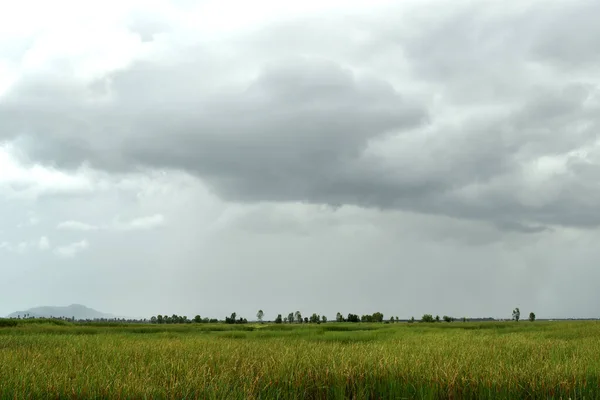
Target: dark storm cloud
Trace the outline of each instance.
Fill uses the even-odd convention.
[[[536,2],[506,10],[465,2],[459,8],[440,3],[440,13],[416,12],[412,17],[388,15],[353,17],[365,39],[361,42],[342,39],[348,24],[328,15],[326,22],[313,20],[309,26],[322,35],[301,36],[302,24],[274,25],[275,39],[266,40],[269,28],[261,29],[254,36],[231,39],[218,49],[200,45],[179,51],[174,60],[138,62],[82,88],[63,77],[21,82],[0,104],[0,138],[17,141],[31,160],[70,169],[84,162],[109,171],[125,171],[139,166],[188,170],[202,179],[222,198],[235,201],[301,201],[335,205],[350,204],[383,209],[398,209],[488,221],[503,229],[539,233],[552,225],[597,226],[600,222],[593,205],[600,201],[600,192],[593,183],[598,173],[595,142],[600,121],[599,78],[587,72],[596,64],[596,26],[590,16],[600,7],[591,1],[548,5]],[[408,66],[404,71],[379,76],[355,72],[381,68],[384,64]],[[139,17],[135,25],[158,31],[167,29]],[[240,84],[241,69],[259,72]],[[346,51],[335,53],[334,40]],[[238,83],[227,86],[226,74]],[[92,101],[106,95],[110,100]]]

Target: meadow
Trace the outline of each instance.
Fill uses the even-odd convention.
[[[215,399],[352,399],[403,398],[444,399],[473,398],[538,398],[591,399],[600,397],[600,323],[592,321],[576,322],[554,322],[416,323],[374,324],[358,323],[225,325],[221,324],[153,325],[100,325],[57,322],[22,321],[15,326],[0,327],[0,398],[20,398]]]

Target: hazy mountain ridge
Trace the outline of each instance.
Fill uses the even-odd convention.
[[[16,318],[20,316],[22,318],[26,315],[37,318],[62,317],[80,319],[116,318],[114,315],[101,312],[79,304],[72,304],[68,306],[45,306],[35,307],[27,310],[14,312],[7,316],[10,318]]]

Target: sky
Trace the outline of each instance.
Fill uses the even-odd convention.
[[[600,220],[600,33],[598,1],[337,0],[301,1],[124,0],[103,2],[0,0],[0,315],[37,306],[80,303],[104,312],[133,317],[172,314],[221,318],[234,312],[251,320],[261,308],[267,319],[297,311],[327,315],[382,312],[385,317],[418,318],[425,313],[456,316],[510,318],[514,307],[542,318],[600,316],[598,297]]]

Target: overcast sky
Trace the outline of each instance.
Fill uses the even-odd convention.
[[[298,310],[304,314],[381,313],[407,318],[424,314],[509,317],[514,306],[541,317],[600,317],[597,285],[600,280],[600,139],[600,1],[530,1],[221,0],[17,1],[0,0],[0,315],[36,306],[80,303],[104,312],[135,317],[177,313],[221,318],[234,312],[251,320],[260,307],[268,320]]]

